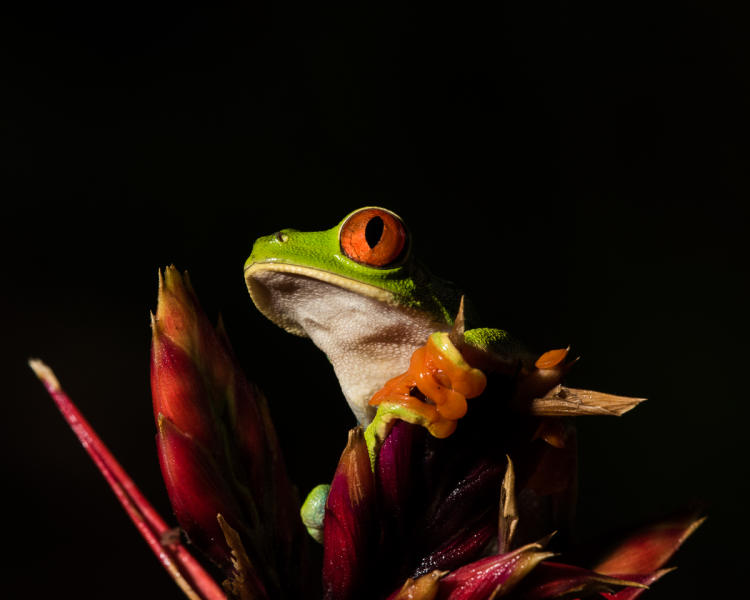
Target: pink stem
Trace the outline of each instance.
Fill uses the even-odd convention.
[[[53,372],[40,361],[32,360],[29,364],[42,382],[63,416],[112,489],[121,504],[153,552],[178,585],[191,600],[228,600],[223,591],[207,572],[178,540],[167,545],[162,544],[162,536],[169,531],[168,525],[143,495],[61,387]]]

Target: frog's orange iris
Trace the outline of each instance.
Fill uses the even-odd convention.
[[[407,234],[404,225],[396,215],[385,210],[376,208],[366,208],[352,214],[342,226],[340,232],[340,246],[345,255],[356,262],[373,267],[385,267],[400,259],[405,246]]]

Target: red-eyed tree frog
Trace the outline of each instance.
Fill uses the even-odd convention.
[[[303,232],[292,229],[284,229],[256,241],[243,271],[252,301],[263,314],[286,331],[310,338],[327,356],[333,366],[346,400],[360,423],[367,426],[375,414],[375,408],[367,403],[388,380],[406,371],[414,351],[425,344],[432,333],[450,331],[458,312],[461,295],[450,283],[430,274],[415,255],[409,230],[399,216],[385,208],[365,207],[348,214],[333,229],[317,232]],[[504,330],[483,328],[466,330],[464,342],[478,353],[512,369],[514,364],[527,358]]]

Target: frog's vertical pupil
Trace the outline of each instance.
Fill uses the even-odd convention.
[[[384,230],[384,223],[382,218],[378,216],[375,216],[369,220],[365,228],[365,238],[370,248],[374,248],[380,241]]]

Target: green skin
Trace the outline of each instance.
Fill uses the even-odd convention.
[[[459,310],[461,295],[450,283],[432,275],[413,254],[407,232],[406,251],[398,263],[384,268],[376,268],[361,264],[347,257],[340,245],[340,230],[355,210],[333,228],[319,232],[301,232],[291,228],[257,239],[245,264],[245,277],[252,300],[263,314],[290,333],[308,337],[326,353],[335,370],[345,396],[360,424],[367,427],[375,416],[375,410],[367,404],[373,394],[388,380],[406,371],[413,350],[423,345],[431,334],[438,331],[450,331]],[[478,328],[465,331],[463,351],[472,351],[482,369],[513,368],[524,354],[503,330],[488,328]],[[318,495],[305,508],[305,522],[312,531],[319,525],[324,504]]]
[[[300,516],[309,534],[319,543],[323,543],[323,523],[325,511],[325,506],[330,489],[330,485],[326,484],[320,484],[314,488],[308,495],[300,510]]]
[[[284,229],[274,234],[257,239],[245,264],[245,271],[261,263],[286,263],[334,274],[351,281],[363,283],[393,295],[391,302],[426,314],[440,322],[451,323],[458,309],[460,294],[451,284],[430,274],[408,250],[405,260],[390,268],[374,268],[355,262],[342,253],[339,241],[340,228],[355,211],[353,211],[338,224],[329,230],[317,232],[303,232],[292,229]],[[361,293],[367,294],[368,290],[362,289]]]
[[[245,265],[245,277],[251,297],[261,312],[281,327],[294,334],[311,338],[328,356],[333,365],[345,396],[360,423],[368,425],[375,413],[366,406],[370,397],[389,379],[405,371],[412,352],[424,343],[432,332],[450,330],[459,309],[461,294],[452,284],[431,274],[414,255],[408,238],[404,256],[397,264],[383,268],[375,268],[355,262],[342,251],[339,239],[341,226],[360,209],[349,214],[333,228],[319,232],[303,232],[288,228],[258,239]],[[502,329],[478,328],[466,331],[465,343],[499,363],[511,364],[524,354],[521,348]]]

